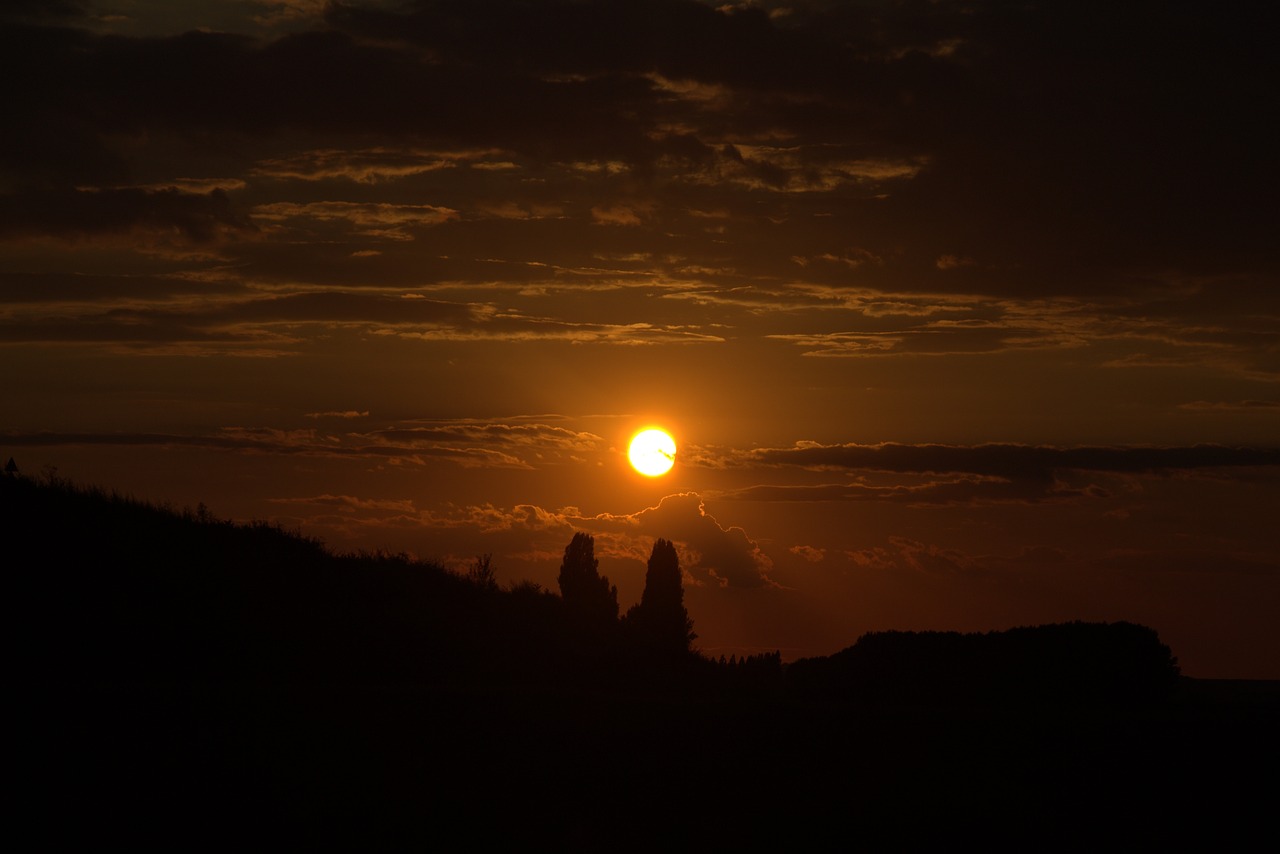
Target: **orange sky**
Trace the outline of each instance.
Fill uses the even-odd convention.
[[[554,585],[560,555],[576,530],[588,530],[625,607],[638,599],[652,540],[666,536],[682,551],[688,607],[705,652],[782,651],[785,659],[837,651],[871,628],[985,630],[1066,619],[1130,620],[1156,627],[1191,676],[1280,677],[1280,558],[1272,518],[1280,501],[1280,303],[1274,246],[1276,134],[1266,114],[1278,81],[1263,21],[1182,2],[755,2],[192,2],[16,3],[0,15],[6,127],[0,147],[0,457],[181,507],[203,501],[220,517],[276,520],[342,549],[385,547],[461,565],[489,552],[501,578]],[[649,481],[626,467],[626,441],[647,424],[667,426],[681,447],[672,473]]]

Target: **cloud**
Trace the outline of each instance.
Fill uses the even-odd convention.
[[[811,563],[816,563],[820,562],[825,558],[826,550],[822,548],[818,548],[806,545],[798,545],[790,548],[789,552],[793,553]]]
[[[416,509],[412,500],[366,499],[351,496],[322,494],[317,496],[294,498],[268,498],[269,503],[312,506],[327,508],[337,508],[368,512],[415,513]]]
[[[1210,401],[1200,400],[1179,404],[1179,409],[1197,412],[1213,411],[1269,413],[1280,409],[1280,400],[1262,399],[1245,399],[1237,401]]]
[[[683,570],[697,583],[708,583],[713,587],[752,588],[775,586],[768,576],[773,562],[741,527],[724,527],[706,511],[702,498],[694,492],[665,496],[657,505],[629,514],[601,514],[585,517],[576,507],[551,511],[532,505],[517,505],[508,509],[476,504],[442,513],[423,513],[419,524],[442,529],[473,528],[488,535],[496,535],[509,552],[530,554],[554,552],[550,544],[567,542],[574,531],[585,531],[595,535],[597,556],[645,562],[654,539],[661,537],[675,541],[681,550]]]
[[[622,206],[604,207],[596,206],[590,210],[595,223],[602,225],[629,226],[637,226],[643,222],[632,207]]]
[[[562,427],[535,423],[478,423],[474,422],[454,423],[441,422],[428,426],[416,426],[408,425],[382,429],[363,435],[369,441],[412,446],[445,442],[453,444],[480,444],[488,446],[535,448],[568,452],[587,452],[600,450],[604,441],[601,437],[588,432],[573,431]]]
[[[306,20],[316,19],[322,16],[330,0],[250,0],[254,4],[266,8],[262,14],[256,17],[266,24],[273,24],[301,19]]]
[[[1182,447],[1061,447],[1006,444],[988,444],[967,446],[932,444],[910,445],[900,443],[824,445],[817,443],[799,443],[793,448],[761,449],[750,452],[746,459],[770,465],[798,466],[816,469],[856,469],[891,472],[936,474],[967,473],[1009,479],[1052,480],[1054,471],[1067,470],[1120,473],[1158,472],[1176,470],[1191,471],[1208,468],[1280,465],[1280,448],[1260,448],[1201,445]]]
[[[881,546],[863,549],[846,551],[845,555],[852,563],[861,568],[877,571],[889,571],[896,568],[897,564],[891,552]]]
[[[734,185],[757,191],[788,193],[832,192],[848,188],[861,189],[864,196],[873,197],[883,190],[885,182],[909,180],[916,177],[927,162],[926,157],[902,158],[859,158],[839,159],[833,156],[833,145],[785,148],[760,145],[739,144],[724,146],[695,163],[684,178],[694,184]],[[861,259],[832,256],[825,260],[845,262],[852,267],[859,266]]]
[[[558,207],[535,205],[525,206],[509,200],[493,202],[478,202],[475,207],[483,214],[500,219],[517,220],[528,220],[546,217],[557,217],[563,215],[563,209]]]
[[[512,313],[493,317],[471,327],[441,325],[430,329],[389,329],[381,334],[395,335],[402,338],[432,341],[495,341],[518,342],[556,341],[577,344],[597,344],[631,346],[722,343],[724,338],[695,329],[642,323],[613,324],[568,322],[548,318],[524,317]]]
[[[1070,485],[1057,478],[984,476],[974,476],[949,480],[903,485],[874,485],[858,482],[842,484],[795,485],[757,485],[723,493],[717,497],[732,500],[787,502],[897,502],[915,506],[976,505],[1062,501],[1083,498],[1104,498],[1110,496],[1110,490],[1096,484]]]
[[[66,433],[50,432],[26,433],[15,431],[0,434],[0,440],[15,447],[60,446],[136,446],[166,448],[176,447],[245,453],[384,460],[425,464],[434,460],[443,460],[465,467],[508,468],[532,468],[529,464],[510,454],[487,448],[457,448],[440,445],[409,447],[384,444],[362,444],[347,442],[338,437],[321,434],[313,430],[286,431],[269,428],[228,427],[213,435],[181,435],[157,433]]]
[[[267,427],[227,427],[209,435],[180,435],[160,433],[27,433],[15,431],[0,434],[0,440],[18,446],[95,445],[121,445],[198,448],[253,453],[395,460],[424,464],[439,460],[471,468],[479,467],[528,469],[562,463],[592,461],[605,452],[605,439],[592,433],[548,424],[559,416],[516,416],[501,420],[425,421],[397,422],[356,432],[335,432],[320,426],[292,430]],[[305,413],[305,417],[320,421],[347,421],[369,418],[369,411],[349,410]]]
[[[909,572],[942,577],[982,575],[990,571],[976,559],[958,550],[943,547],[903,536],[889,536],[886,545],[846,551],[845,556],[853,564],[861,569],[879,573],[894,572]]]
[[[209,296],[234,294],[244,289],[238,282],[204,278],[190,275],[169,275],[88,273],[11,272],[0,272],[0,304],[67,302],[84,303],[141,300],[158,303],[191,295]]]
[[[193,352],[218,352],[220,348],[234,355],[277,356],[295,349],[317,333],[329,334],[340,328],[411,341],[442,342],[558,342],[623,346],[723,343],[724,337],[684,324],[577,322],[527,315],[485,303],[468,303],[429,299],[420,294],[380,293],[375,291],[310,290],[299,292],[244,298],[243,293],[229,293],[224,299],[154,301],[148,304],[122,299],[118,304],[52,306],[46,310],[0,316],[0,341],[21,342],[111,343],[168,352],[175,343],[195,345]],[[176,290],[195,291],[213,286],[184,286]],[[72,280],[73,289],[84,291]]]
[[[757,10],[744,9],[727,15],[702,3],[665,0],[650,2],[570,2],[566,0],[545,0],[539,4],[429,3],[403,13],[356,6],[334,6],[328,18],[333,25],[365,35],[424,47],[445,62],[482,62],[489,67],[543,74],[655,73],[670,81],[693,80],[767,84],[768,80],[788,76],[797,65],[812,67],[801,52],[805,45],[791,43],[784,33],[771,27],[767,16]],[[701,98],[698,87],[684,86],[686,97]],[[495,17],[500,17],[503,26],[494,26]]]
[[[142,345],[193,341],[207,345],[230,344],[237,348],[253,343],[266,347],[287,347],[298,342],[298,326],[311,323],[362,328],[378,328],[390,325],[418,326],[477,323],[480,307],[425,299],[404,300],[392,295],[316,291],[245,299],[233,296],[221,300],[147,304],[127,303],[122,307],[73,313],[0,319],[0,340],[19,341],[122,342]]]
[[[321,418],[332,418],[351,419],[369,417],[369,411],[347,410],[341,411],[333,411],[313,412],[305,413],[305,417],[318,419]]]
[[[890,537],[889,542],[898,549],[898,560],[904,567],[920,572],[933,575],[963,575],[975,571],[976,566],[972,560],[958,550],[944,548],[903,537]]]
[[[641,531],[656,537],[664,537],[685,545],[695,560],[687,569],[691,572],[702,571],[715,583],[735,587],[757,587],[770,584],[767,573],[772,567],[772,562],[740,527],[723,527],[707,512],[702,498],[696,492],[665,496],[658,505],[628,517],[628,521]]]
[[[797,344],[807,349],[804,355],[824,357],[881,354],[896,350],[905,340],[905,336],[889,334],[823,333],[819,334],[774,334],[765,337]]]
[[[973,266],[977,263],[971,258],[949,254],[945,254],[938,257],[934,265],[940,270],[951,270],[963,267],[969,267]]]
[[[414,235],[410,228],[425,228],[441,224],[457,217],[458,211],[434,205],[403,205],[383,203],[357,203],[341,201],[324,201],[303,204],[283,202],[270,203],[255,207],[252,213],[256,220],[274,223],[291,223],[296,227],[309,223],[324,224],[343,223],[350,224],[359,235],[389,240],[413,240]]]
[[[235,210],[227,193],[219,187],[205,192],[186,192],[173,186],[159,189],[126,188],[96,190],[84,189],[55,192],[27,192],[0,195],[0,239],[39,236],[70,238],[125,234],[154,239],[176,238],[194,243],[208,243],[222,236],[253,233],[257,229],[247,217]]]

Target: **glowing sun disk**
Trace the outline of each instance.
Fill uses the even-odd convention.
[[[631,465],[641,474],[651,477],[659,476],[669,471],[675,462],[676,445],[672,437],[660,429],[651,428],[642,431],[633,438],[629,446],[628,455]]]

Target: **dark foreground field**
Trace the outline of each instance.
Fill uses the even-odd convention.
[[[1188,681],[1172,703],[1155,709],[1089,710],[940,709],[644,697],[578,692],[451,691],[409,688],[198,685],[63,686],[13,698],[31,715],[17,732],[24,762],[14,814],[50,847],[120,845],[175,851],[199,847],[295,848],[337,842],[362,848],[438,847],[460,851],[489,842],[582,851],[747,850],[776,845],[796,850],[910,850],[971,843],[987,849],[1062,850],[1096,847],[1150,850],[1167,845],[1266,850],[1274,839],[1277,685]]]

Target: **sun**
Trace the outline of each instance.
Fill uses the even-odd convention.
[[[629,446],[628,455],[631,465],[640,473],[646,476],[655,477],[666,473],[673,467],[676,450],[676,444],[670,435],[660,429],[650,428],[642,431],[634,436]]]

